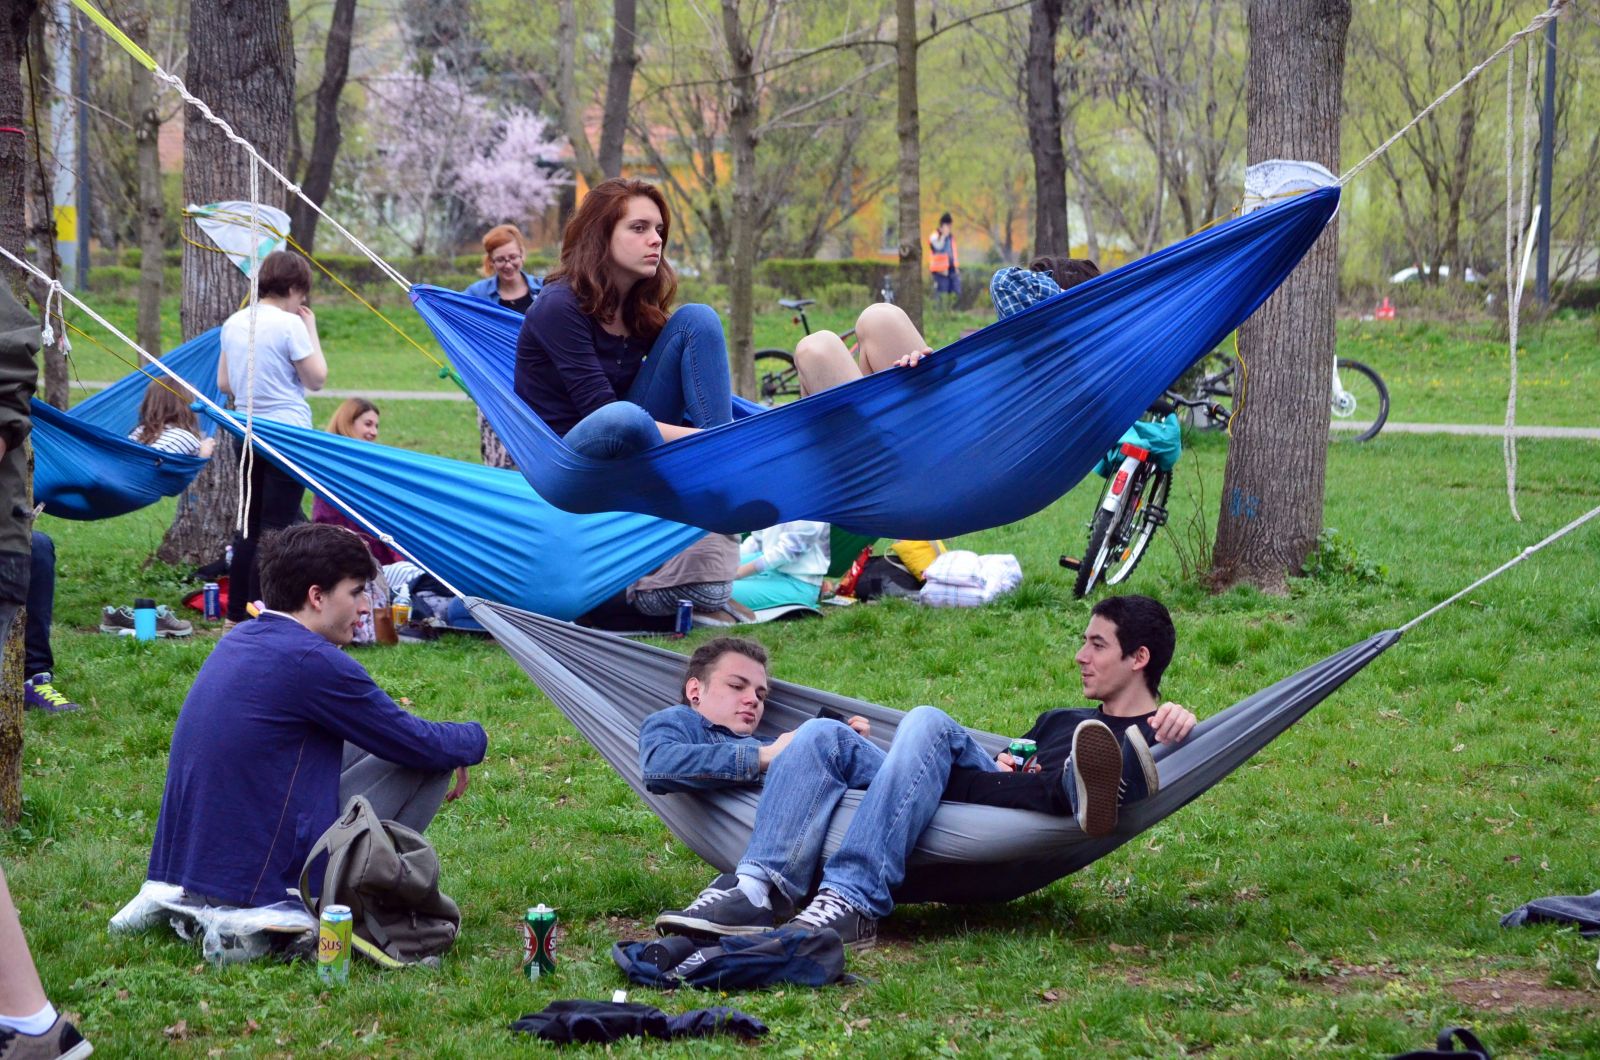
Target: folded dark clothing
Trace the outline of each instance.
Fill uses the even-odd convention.
[[[1510,927],[1536,923],[1566,923],[1578,926],[1582,935],[1589,937],[1600,935],[1600,890],[1585,896],[1553,896],[1533,901],[1503,916],[1501,922],[1503,926]]]
[[[952,767],[943,800],[1028,810],[1062,816],[1071,815],[1071,807],[1058,769],[1027,773],[988,771],[963,767]]]
[[[762,1022],[747,1014],[724,1006],[694,1010],[670,1017],[655,1007],[635,1003],[580,1000],[555,1001],[538,1013],[524,1015],[509,1026],[513,1032],[533,1034],[543,1040],[558,1044],[579,1043],[608,1043],[629,1037],[646,1037],[664,1039],[683,1037],[707,1037],[720,1032],[751,1039],[765,1035],[769,1029]]]

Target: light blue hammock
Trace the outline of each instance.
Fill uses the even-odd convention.
[[[1337,187],[1293,198],[1213,228],[1031,307],[938,351],[913,370],[891,370],[620,460],[600,461],[575,454],[515,395],[513,385],[518,314],[435,287],[413,287],[412,297],[484,413],[539,496],[570,512],[634,511],[736,533],[797,519],[820,520],[865,535],[922,539],[944,538],[1020,520],[1053,502],[1079,482],[1148,406],[1197,359],[1215,347],[1274,291],[1319,236],[1338,205]]]
[[[127,439],[138,423],[138,411],[149,381],[161,373],[154,368],[132,373],[64,413],[34,399],[32,438],[35,451],[34,495],[50,515],[77,520],[96,520],[126,514],[185,490],[205,464],[203,459],[158,451]],[[215,402],[223,400],[215,383],[220,352],[220,328],[214,328],[170,351],[161,361],[183,378],[190,381]]]
[[[272,461],[311,489],[313,478],[328,490],[330,503],[352,517],[364,516],[419,562],[469,596],[483,596],[561,620],[574,619],[705,535],[704,530],[630,513],[577,515],[560,511],[539,498],[518,473],[385,446],[257,418],[253,430],[300,468],[300,473],[258,448],[257,457]],[[239,436],[243,427],[218,420],[224,430]]]

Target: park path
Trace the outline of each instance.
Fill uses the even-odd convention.
[[[429,391],[356,389],[324,389],[317,396],[334,398],[363,397],[373,400],[468,401],[469,397],[458,389]],[[1418,434],[1440,434],[1470,436],[1503,436],[1503,425],[1487,424],[1448,424],[1416,423],[1389,421],[1384,425],[1383,433]],[[1538,438],[1600,440],[1600,428],[1558,427],[1520,425],[1515,429],[1518,438]],[[82,381],[74,385],[90,389],[103,389],[112,384],[104,381]],[[1334,430],[1362,429],[1367,425],[1355,423],[1335,423]]]

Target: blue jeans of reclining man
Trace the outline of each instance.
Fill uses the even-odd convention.
[[[658,336],[623,399],[600,407],[573,427],[563,439],[569,447],[580,454],[603,459],[622,458],[663,443],[657,422],[679,424],[685,421],[700,429],[731,422],[731,377],[721,322],[715,311],[706,305],[688,304],[677,309]]]
[[[808,892],[820,861],[830,819],[846,788],[867,788],[837,853],[826,864],[822,882],[864,913],[879,919],[893,910],[892,890],[904,880],[906,860],[938,807],[952,767],[997,771],[991,755],[959,724],[938,708],[920,705],[901,720],[887,754],[840,722],[816,719],[802,725],[768,770],[751,840],[736,872],[765,879],[796,901]]]

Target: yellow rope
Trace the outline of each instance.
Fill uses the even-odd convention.
[[[69,321],[63,315],[62,320],[66,327],[114,358],[129,366],[135,371],[158,383],[175,395],[181,398],[187,397],[167,384],[161,376],[153,374],[141,364],[120,354],[103,344],[90,333]],[[88,389],[79,377],[79,388]],[[74,365],[74,373],[76,376],[76,369]]]
[[[156,61],[103,14],[84,0],[71,0],[77,8],[110,36],[136,60],[147,69],[153,72],[158,68]]]

